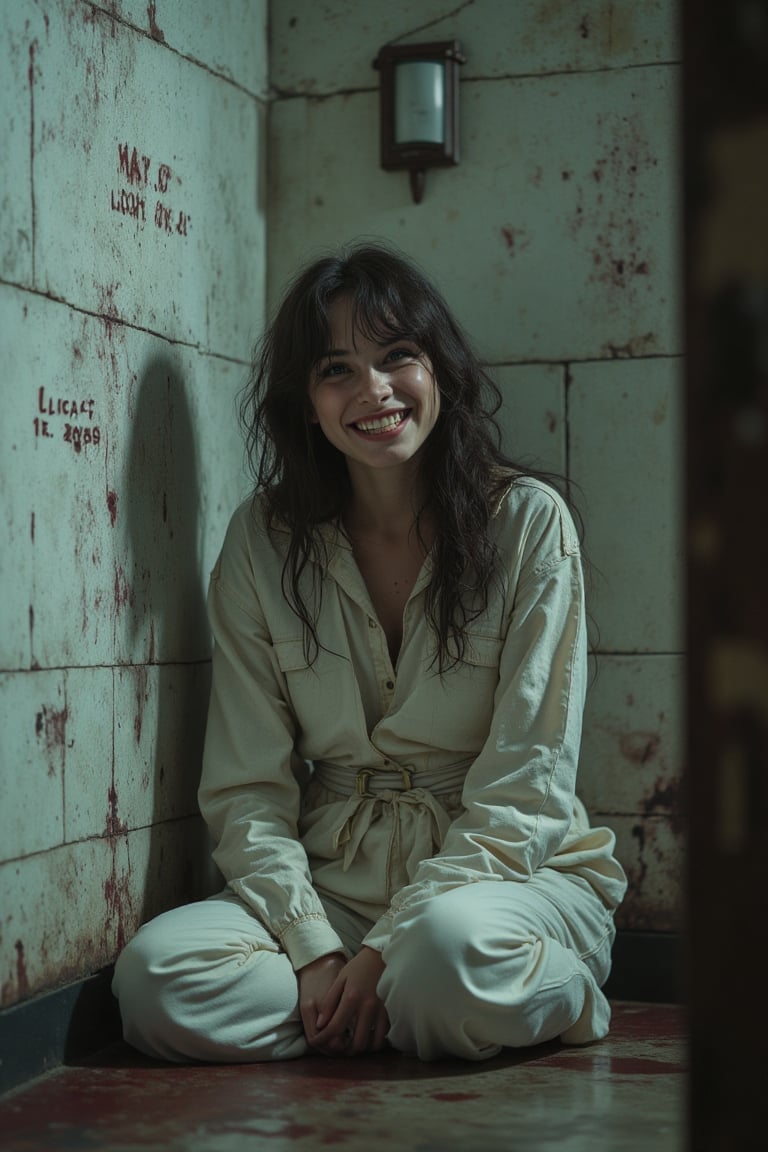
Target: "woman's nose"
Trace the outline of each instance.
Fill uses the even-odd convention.
[[[378,402],[389,397],[393,390],[388,375],[379,371],[372,366],[362,374],[360,382],[360,397],[364,400],[374,400]]]

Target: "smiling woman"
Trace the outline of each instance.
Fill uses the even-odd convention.
[[[349,296],[340,296],[331,304],[328,313],[332,346],[310,374],[309,395],[313,413],[311,419],[319,425],[327,439],[345,455],[353,480],[361,468],[389,468],[415,461],[437,420],[440,408],[440,396],[429,359],[415,342],[402,340],[382,343],[356,330],[355,303]],[[368,444],[384,448],[381,452],[366,450]]]
[[[259,349],[242,413],[257,480],[254,496],[235,512],[211,580],[208,609],[216,647],[199,805],[216,840],[215,858],[228,883],[219,897],[165,914],[142,928],[117,961],[115,980],[127,1039],[152,1056],[175,1060],[272,1060],[319,1053],[357,1055],[390,1045],[428,1059],[454,1054],[472,1060],[553,1038],[581,1044],[606,1035],[611,1011],[600,988],[609,973],[614,911],[627,886],[609,829],[592,827],[575,791],[586,677],[586,628],[579,538],[566,503],[557,490],[503,457],[492,417],[499,397],[438,291],[412,263],[384,247],[367,245],[316,261],[293,281]]]

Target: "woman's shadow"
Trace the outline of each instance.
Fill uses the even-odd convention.
[[[132,634],[135,685],[134,750],[144,765],[143,782],[152,799],[149,821],[149,854],[141,908],[131,911],[140,923],[166,909],[208,894],[217,887],[207,837],[197,803],[210,679],[210,639],[205,610],[204,575],[201,571],[200,487],[197,436],[181,366],[170,355],[151,359],[142,375],[136,397],[124,485],[127,533],[132,560],[129,581],[133,591]]]

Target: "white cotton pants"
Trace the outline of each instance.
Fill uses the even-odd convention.
[[[385,970],[377,987],[390,1019],[389,1044],[426,1060],[452,1056],[478,1061],[496,1055],[502,1046],[523,1047],[560,1037],[566,1043],[586,1043],[606,1035],[611,1011],[600,987],[608,976],[614,931],[612,915],[584,878],[544,868],[526,882],[490,881],[465,885],[396,915],[392,937],[383,952]],[[297,979],[288,958],[241,899],[227,891],[208,900],[169,911],[142,927],[117,960],[113,989],[119,1000],[126,1040],[148,1055],[171,1061],[246,1062],[296,1058],[308,1052],[299,1013]],[[327,914],[351,956],[357,952],[372,923],[333,901],[324,899]]]

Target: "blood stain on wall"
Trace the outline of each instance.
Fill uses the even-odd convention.
[[[133,591],[127,580],[123,567],[117,564],[115,568],[114,591],[114,602],[115,614],[118,615],[127,605],[132,606],[134,601],[134,596]]]
[[[54,776],[58,767],[63,765],[67,746],[66,739],[66,728],[68,716],[68,710],[66,706],[61,709],[49,708],[43,704],[41,711],[37,713],[35,723],[36,737],[44,739],[46,753],[48,760],[48,776]]]
[[[106,501],[110,516],[110,521],[113,528],[115,526],[118,510],[118,498],[117,493],[112,490],[107,490]]]
[[[20,939],[15,942],[14,946],[16,953],[16,998],[21,999],[25,999],[29,994],[29,982],[27,972],[24,945]],[[5,1002],[10,989],[3,986],[3,1002]]]

